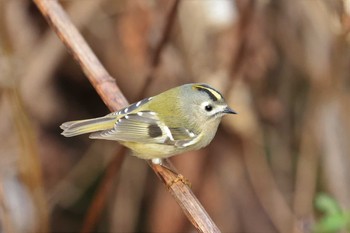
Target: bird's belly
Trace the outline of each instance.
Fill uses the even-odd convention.
[[[182,152],[181,150],[179,151],[173,146],[172,145],[160,144],[150,144],[131,142],[123,142],[122,144],[127,147],[131,149],[134,153],[134,156],[143,159],[166,158]]]

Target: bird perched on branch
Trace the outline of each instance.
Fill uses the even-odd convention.
[[[63,130],[62,135],[69,137],[89,133],[91,133],[89,137],[93,139],[115,140],[134,151],[134,155],[142,159],[149,159],[158,164],[160,159],[165,158],[191,150],[196,150],[206,146],[211,142],[216,133],[219,124],[223,116],[227,114],[237,114],[226,103],[221,93],[208,85],[204,84],[193,83],[179,86],[171,89],[152,97],[146,98],[116,112],[111,113],[105,116],[91,119],[65,122],[60,126]]]

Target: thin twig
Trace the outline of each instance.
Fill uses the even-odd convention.
[[[145,94],[148,88],[152,83],[154,76],[155,71],[159,64],[161,55],[164,48],[168,40],[174,24],[180,0],[174,0],[171,4],[170,9],[166,17],[165,22],[163,26],[162,35],[157,44],[157,46],[155,49],[154,54],[151,61],[150,68],[145,80],[144,85],[141,91],[140,92],[139,99],[141,99]]]
[[[116,175],[120,168],[124,159],[125,153],[126,152],[125,147],[120,147],[117,152],[113,160],[109,164],[106,170],[106,173],[103,178],[96,193],[94,200],[90,206],[81,231],[82,233],[87,232],[93,232],[96,225],[101,215],[102,210],[105,206],[105,203],[111,190],[112,185]]]
[[[238,7],[239,11],[239,15],[240,19],[238,21],[239,23],[237,29],[237,39],[238,43],[236,45],[236,49],[232,57],[231,66],[231,73],[230,77],[234,78],[238,72],[240,68],[244,59],[242,59],[246,50],[247,50],[247,42],[246,38],[249,37],[249,33],[247,31],[251,22],[255,2],[251,0],[247,0],[249,1],[240,1],[236,2],[238,3],[240,7]]]
[[[152,66],[155,67],[159,65],[160,59],[161,54],[164,47],[169,38],[171,32],[175,21],[178,8],[180,1],[181,0],[174,0],[171,4],[169,12],[167,15],[165,21],[164,19],[165,24],[164,24],[162,36],[159,41],[155,50],[154,55],[152,59]]]
[[[56,0],[35,0],[34,1],[53,29],[81,66],[84,72],[104,102],[109,108],[112,111],[116,111],[129,103],[127,101],[116,84],[115,80],[108,73],[96,57],[83,38],[71,22],[65,12]],[[192,192],[188,186],[181,182],[171,183],[176,179],[176,175],[169,171],[164,167],[151,164],[151,166],[167,187],[170,186],[168,190],[173,196],[183,210],[186,215],[199,232],[221,232],[210,218],[202,206]],[[165,161],[170,166],[170,162]]]

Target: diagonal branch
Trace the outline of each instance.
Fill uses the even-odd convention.
[[[91,49],[87,44],[82,36],[70,20],[68,16],[56,0],[36,0],[34,1],[41,12],[45,17],[62,42],[64,43],[68,50],[82,67],[83,71],[101,98],[111,111],[115,111],[129,104],[116,84],[114,79],[110,76]]]
[[[129,104],[126,99],[116,84],[115,80],[109,75],[76,28],[74,26],[65,12],[56,0],[34,0],[37,6],[58,36],[81,66],[85,74],[104,102],[111,111],[115,111]],[[192,192],[188,186],[181,182],[172,182],[178,177],[167,169],[161,166],[149,163],[157,175],[161,180],[167,186],[169,191],[183,210],[188,218],[198,231],[203,232],[220,232],[219,230]],[[176,170],[172,166],[169,161],[165,161],[167,167]]]

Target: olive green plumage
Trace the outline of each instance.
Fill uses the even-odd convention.
[[[119,111],[111,113],[103,117],[85,120],[72,121],[64,123],[60,126],[63,130],[62,135],[70,137],[82,134],[91,133],[89,138],[98,139],[115,140],[119,142],[132,150],[137,157],[144,159],[149,159],[164,158],[187,151],[201,148],[209,144],[215,135],[218,126],[223,115],[228,114],[234,114],[235,112],[229,108],[220,92],[205,84],[186,84],[171,89],[155,96],[144,99],[125,108]]]

